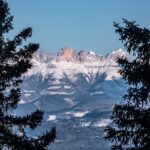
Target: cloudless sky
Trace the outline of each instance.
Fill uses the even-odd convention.
[[[55,53],[60,49],[64,47],[71,47],[77,50],[92,50],[99,54],[105,55],[109,52],[118,48],[124,48],[120,41],[118,41],[119,36],[115,32],[113,25],[113,21],[121,23],[123,17],[132,21],[135,20],[143,27],[146,27],[150,29],[150,0],[7,0],[11,11],[11,14],[14,15],[14,30],[12,35],[19,32],[22,28],[30,26],[33,27],[33,33],[31,41],[40,43],[40,51],[43,51]]]

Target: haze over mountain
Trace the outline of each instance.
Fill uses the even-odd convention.
[[[101,146],[103,150],[104,149],[108,149],[109,144],[102,138],[104,134],[103,128],[112,121],[109,119],[112,109],[113,105],[116,103],[121,102],[122,97],[125,93],[127,86],[121,78],[118,72],[119,67],[116,61],[118,57],[124,57],[128,58],[128,54],[121,49],[116,50],[112,52],[105,56],[95,54],[93,51],[81,51],[77,52],[71,48],[62,48],[58,53],[53,55],[39,52],[35,53],[32,60],[33,66],[27,73],[23,76],[24,82],[21,86],[22,90],[22,95],[21,99],[20,104],[16,112],[21,115],[25,113],[29,113],[37,109],[42,109],[45,113],[43,124],[40,128],[39,133],[30,132],[28,133],[33,134],[36,136],[47,128],[51,125],[56,125],[58,135],[55,143],[50,146],[55,150],[57,150],[63,147],[63,149],[76,150],[80,149],[91,150],[93,146],[98,150]]]

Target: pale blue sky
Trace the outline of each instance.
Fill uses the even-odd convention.
[[[33,27],[33,34],[32,41],[40,43],[40,51],[56,52],[63,47],[71,47],[77,50],[92,50],[100,54],[104,55],[113,50],[119,48],[124,48],[120,41],[118,41],[118,37],[114,30],[113,21],[122,22],[121,18],[126,18],[130,20],[136,20],[137,23],[150,29],[150,0],[7,0],[12,13],[14,16],[14,26],[15,28],[14,33],[16,33],[22,29],[22,28],[30,26]]]

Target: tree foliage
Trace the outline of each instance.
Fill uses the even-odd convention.
[[[116,23],[113,24],[116,29],[116,33],[120,34],[120,39],[124,44],[124,45],[127,50],[132,56],[130,60],[123,58],[118,59],[118,63],[120,64],[121,68],[119,72],[126,81],[128,83],[129,87],[126,95],[124,95],[125,104],[119,105],[115,105],[112,116],[113,123],[111,126],[107,126],[106,130],[107,134],[106,138],[112,142],[112,149],[129,149],[146,150],[150,150],[150,110],[149,106],[150,96],[150,31],[146,28],[142,28],[134,22],[129,21],[124,19],[123,22],[125,26],[123,27]]]
[[[4,0],[0,0],[0,149],[7,147],[8,149],[19,150],[44,150],[48,147],[49,143],[53,142],[56,136],[55,132],[55,128],[52,128],[51,130],[36,138],[32,138],[27,136],[25,130],[27,128],[35,129],[41,122],[43,118],[43,112],[39,110],[28,115],[21,117],[16,116],[11,113],[16,108],[18,103],[20,100],[21,91],[19,86],[22,81],[21,77],[27,70],[31,68],[32,64],[31,63],[32,54],[39,48],[39,44],[30,43],[27,45],[23,45],[23,43],[28,38],[32,36],[32,28],[28,28],[24,29],[12,39],[6,38],[7,33],[9,33],[13,28],[12,24],[13,16],[11,16],[7,2]]]

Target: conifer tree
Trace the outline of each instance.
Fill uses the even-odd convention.
[[[127,92],[124,96],[125,103],[121,105],[115,105],[112,116],[113,123],[111,126],[107,126],[106,131],[107,133],[106,138],[112,142],[112,149],[117,150],[117,149],[122,150],[120,149],[150,150],[150,109],[149,105],[150,97],[150,31],[146,28],[142,28],[134,22],[129,21],[124,19],[123,22],[125,26],[121,26],[114,22],[114,26],[116,29],[116,33],[120,34],[120,39],[124,44],[125,47],[131,56],[132,56],[130,60],[126,58],[122,58],[118,59],[118,63],[120,64],[121,68],[119,72],[129,85]]]
[[[32,54],[39,48],[38,44],[31,43],[27,45],[23,45],[23,42],[27,40],[27,38],[31,37],[32,33],[32,28],[27,28],[23,30],[12,39],[6,38],[7,34],[13,29],[12,23],[13,19],[13,15],[12,17],[7,3],[5,0],[0,0],[0,150],[5,148],[13,150],[44,150],[48,148],[49,143],[53,142],[55,138],[55,128],[51,129],[42,135],[36,138],[28,137],[25,131],[26,128],[35,129],[41,122],[43,118],[43,112],[39,110],[28,115],[22,117],[13,115],[12,113],[15,108],[20,100],[21,91],[19,86],[22,81],[21,77],[27,70],[31,68],[32,64],[31,63]]]

